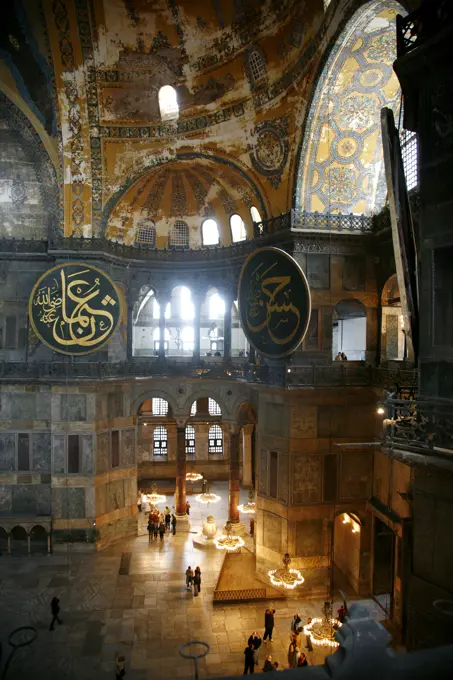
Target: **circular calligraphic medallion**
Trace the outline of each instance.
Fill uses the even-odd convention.
[[[121,318],[121,301],[114,283],[101,269],[79,262],[69,262],[54,267],[41,276],[35,285],[29,299],[29,317],[33,330],[41,341],[56,352],[71,355],[84,355],[98,350],[109,341],[117,327]]]
[[[244,263],[239,280],[238,291],[239,313],[244,333],[251,344],[262,355],[271,358],[278,358],[286,356],[294,352],[304,337],[308,326],[311,310],[310,290],[305,275],[296,261],[284,251],[273,247],[255,250]]]

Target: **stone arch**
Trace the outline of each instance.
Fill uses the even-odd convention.
[[[132,402],[131,407],[131,415],[138,415],[140,407],[145,401],[154,397],[161,398],[167,401],[171,409],[173,416],[178,412],[178,407],[176,399],[170,394],[164,390],[158,388],[154,389],[153,388],[149,388],[136,397]]]
[[[9,533],[4,527],[0,526],[0,555],[8,552],[8,533]]]
[[[17,524],[10,530],[11,542],[11,548],[12,552],[28,552],[28,533],[26,529],[21,524]]]
[[[253,403],[253,398],[252,392],[248,393],[241,393],[235,400],[231,408],[231,414],[235,422],[238,420],[240,410],[243,404],[250,404],[254,411],[257,417],[256,409]]]
[[[364,524],[362,517],[362,513],[344,509],[340,509],[335,512],[334,518],[333,537],[333,551],[334,555],[333,559],[335,568],[341,572],[355,592],[360,592],[360,571],[362,544],[362,531]]]
[[[190,416],[190,410],[193,402],[201,398],[212,398],[220,405],[222,420],[228,420],[230,417],[230,412],[223,397],[217,393],[214,389],[201,387],[190,394],[185,400],[180,410],[181,414]]]
[[[29,532],[30,540],[30,552],[47,552],[47,541],[48,533],[46,529],[40,524],[36,524],[31,528]]]
[[[315,82],[316,86],[307,112],[298,156],[294,186],[294,206],[300,213],[327,212],[369,214],[381,208],[385,200],[386,188],[380,140],[380,109],[387,105],[395,111],[399,111],[400,87],[391,65],[396,58],[396,39],[395,20],[397,14],[405,14],[402,5],[394,0],[373,0],[356,9],[335,41]]]
[[[349,361],[361,361],[365,360],[366,354],[367,313],[365,305],[359,300],[355,298],[348,298],[337,301],[333,313],[332,336],[332,359],[336,360],[339,353],[343,353]]]

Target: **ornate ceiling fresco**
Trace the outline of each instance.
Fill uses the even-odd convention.
[[[383,106],[391,107],[396,115],[400,104],[400,86],[392,67],[396,54],[395,27],[396,15],[405,11],[393,0],[365,4],[363,10],[357,12],[342,34],[331,54],[320,78],[310,111],[302,151],[298,182],[298,206],[308,212],[331,212],[369,214],[381,208],[386,196],[380,125],[380,111]]]
[[[0,36],[0,90],[28,118],[55,168],[60,192],[60,210],[56,212],[57,227],[65,234],[89,237],[105,233],[111,238],[134,242],[134,226],[143,208],[156,223],[157,247],[167,247],[168,220],[188,218],[191,247],[199,247],[199,220],[212,209],[220,223],[223,245],[230,242],[227,205],[236,205],[251,232],[248,205],[251,199],[264,216],[278,215],[292,208],[292,187],[297,151],[318,65],[346,18],[363,5],[362,0],[333,0],[325,11],[323,0],[11,0]],[[372,110],[397,97],[389,70],[393,45],[388,21],[367,33],[361,23],[363,45],[348,42],[349,62],[334,57],[335,85],[345,93],[339,101],[332,130],[345,138],[328,149],[317,142],[306,158],[318,166],[317,195],[308,192],[311,207],[325,207],[324,177],[343,192],[337,209],[369,209],[361,197],[369,189],[369,175],[378,141],[369,122]],[[176,92],[180,117],[167,123],[161,119],[158,96],[162,85],[172,85]],[[157,208],[144,208],[145,199],[167,177]],[[335,161],[324,167],[321,153],[335,154]],[[356,127],[351,135],[339,124],[350,119]],[[354,98],[361,97],[360,117],[355,120]],[[309,135],[317,139],[324,134],[320,126]],[[365,80],[357,74],[368,63]],[[12,234],[0,224],[0,234]],[[351,171],[358,182],[353,188]],[[377,0],[366,5],[382,6]]]

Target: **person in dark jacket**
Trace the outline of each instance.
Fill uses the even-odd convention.
[[[159,532],[160,540],[163,540],[165,532],[165,524],[162,520],[159,524]]]
[[[266,609],[265,616],[265,629],[263,639],[265,642],[269,637],[269,641],[272,641],[272,636],[274,625],[274,619],[275,609]]]
[[[265,659],[264,665],[262,671],[265,672],[273,671],[275,670],[271,655],[267,655]]]
[[[245,659],[244,668],[244,675],[248,673],[253,674],[254,672],[255,661],[253,644],[249,642],[248,646],[244,650]]]
[[[51,631],[54,630],[54,625],[56,620],[60,625],[62,624],[62,620],[60,619],[58,615],[60,611],[60,609],[59,602],[60,602],[59,598],[55,597],[53,597],[51,601],[51,607],[52,619],[49,630]]]
[[[194,595],[197,597],[201,589],[201,570],[199,566],[197,566],[194,572],[193,584],[194,586]]]
[[[308,661],[304,653],[302,651],[299,656],[297,666],[300,667],[304,667],[309,665],[308,662]]]
[[[171,520],[172,532],[174,536],[176,533],[176,524],[177,522],[176,517],[174,513],[173,512],[171,516]]]
[[[251,635],[248,640],[248,644],[252,643],[254,648],[255,664],[258,665],[259,661],[258,655],[258,651],[262,643],[262,639],[260,635],[255,631]]]

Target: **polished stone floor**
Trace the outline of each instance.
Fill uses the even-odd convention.
[[[252,631],[257,630],[262,634],[266,603],[219,605],[213,603],[213,593],[224,555],[216,550],[202,550],[192,546],[193,533],[200,529],[207,512],[206,507],[191,499],[191,531],[165,536],[164,540],[149,543],[144,523],[139,523],[139,537],[119,542],[102,552],[85,554],[73,550],[65,554],[0,557],[0,639],[3,644],[3,666],[10,649],[6,643],[8,634],[16,627],[30,625],[37,629],[39,635],[33,644],[19,651],[11,663],[8,678],[82,679],[95,678],[101,680],[114,677],[115,653],[123,653],[126,659],[127,678],[139,680],[193,677],[193,663],[178,656],[179,646],[195,638],[210,644],[210,652],[200,663],[200,677],[242,674],[245,643]],[[302,617],[319,615],[322,602],[304,601],[302,589],[292,598],[276,604],[276,625],[273,643],[261,646],[260,668],[267,652],[285,668],[290,619],[297,610]],[[184,572],[188,565],[202,567],[202,585],[200,597],[195,597],[185,589]],[[227,485],[218,483],[210,489],[222,497],[222,501],[209,509],[220,525],[227,518]],[[56,594],[60,599],[63,624],[50,633],[50,600]],[[310,663],[322,663],[327,649],[317,648],[309,657]],[[366,602],[376,617],[381,618],[379,608],[371,602]],[[243,491],[244,502],[248,494]]]

